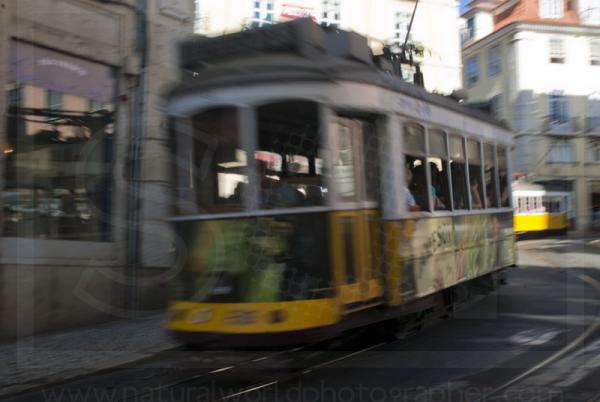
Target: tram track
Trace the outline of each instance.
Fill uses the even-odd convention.
[[[480,398],[471,402],[481,402],[493,400],[502,400],[502,393],[516,386],[557,362],[563,358],[574,352],[588,340],[600,332],[600,315],[597,308],[592,321],[577,337],[560,349],[540,362],[519,374],[506,381],[494,387]],[[566,273],[574,277],[587,284],[594,289],[598,300],[600,300],[600,282],[587,274],[579,272],[574,268],[567,268]],[[542,255],[535,253],[537,258],[554,267],[554,262]],[[593,397],[593,402],[600,400],[600,394],[597,399]]]
[[[274,387],[281,383],[285,383],[302,377],[308,375],[317,370],[322,369],[348,359],[353,358],[370,351],[374,351],[384,346],[399,342],[407,341],[425,329],[439,322],[448,317],[447,313],[438,311],[423,317],[417,322],[408,323],[402,327],[402,331],[398,333],[384,335],[387,340],[378,342],[376,338],[373,343],[341,355],[337,355],[333,358],[327,358],[317,361],[310,365],[298,365],[295,370],[283,376],[266,380],[230,394],[223,396],[217,400],[224,401],[233,400],[269,387]],[[474,299],[458,304],[457,310],[465,308],[474,303],[478,297],[474,297]],[[316,357],[325,357],[335,350],[324,350]],[[362,331],[371,331],[374,329],[366,326]]]
[[[305,376],[309,378],[330,367],[335,370],[338,363],[395,344],[402,344],[404,340],[408,341],[431,326],[442,322],[445,317],[440,309],[422,318],[402,327],[403,333],[385,335],[371,327],[353,333],[326,345],[313,344],[305,347],[274,351],[221,352],[217,351],[200,352],[179,350],[165,354],[158,359],[128,368],[149,370],[150,381],[136,384],[122,382],[119,386],[137,390],[112,400],[122,402],[145,400],[218,400],[227,401],[247,399],[259,392],[268,392],[269,388],[285,387],[289,383]],[[600,316],[593,314],[595,318],[569,343],[534,366],[499,384],[477,401],[502,400],[501,394],[573,352],[600,330]],[[569,274],[584,282],[600,295],[600,282],[587,274],[573,269]],[[473,296],[466,301],[457,305],[456,313],[480,302],[480,296]],[[98,388],[115,386],[104,379],[90,377],[89,383]],[[194,397],[194,393],[204,389],[210,389],[212,397],[208,399]],[[241,358],[239,353],[249,353]],[[24,398],[18,400],[36,400]],[[189,397],[180,398],[184,394]]]
[[[409,339],[431,325],[442,320],[445,314],[438,313],[426,315],[417,322],[405,324],[401,333],[384,333],[374,330],[372,326],[359,329],[340,338],[325,342],[278,351],[262,352],[241,361],[166,383],[129,395],[125,398],[118,399],[118,402],[128,402],[148,399],[153,400],[167,399],[171,395],[180,395],[183,387],[189,387],[192,391],[210,389],[211,400],[231,400],[253,392],[298,378],[312,372],[392,343]],[[464,307],[472,303],[464,303]]]
[[[502,393],[516,386],[566,357],[575,352],[590,339],[600,332],[600,314],[596,311],[592,320],[578,336],[560,349],[533,366],[504,382],[495,386],[492,390],[485,393],[481,397],[469,402],[481,402],[493,400],[502,400]],[[395,342],[394,341],[378,343],[339,357],[325,361],[306,368],[291,376],[283,378],[266,380],[230,394],[226,395],[219,399],[223,401],[231,400],[242,397],[246,394],[253,393],[269,387],[273,387],[282,382],[289,381],[322,368],[376,349]],[[589,275],[581,272],[567,270],[568,274],[590,286],[595,292],[600,301],[600,282]],[[408,337],[410,337],[422,331],[428,325],[425,325],[417,330],[413,329]],[[600,394],[597,399],[591,398],[595,402],[600,400]],[[403,340],[400,336],[398,341]],[[470,305],[473,301],[466,304]],[[547,259],[544,261],[550,263]],[[439,320],[438,316],[435,320]]]

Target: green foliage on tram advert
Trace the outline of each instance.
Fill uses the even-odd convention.
[[[328,296],[332,293],[328,261],[326,216],[322,214],[301,214],[295,215],[225,219],[208,221],[182,222],[178,224],[179,234],[189,247],[186,261],[174,285],[174,298],[181,300],[222,303],[245,302],[267,302],[319,298]]]

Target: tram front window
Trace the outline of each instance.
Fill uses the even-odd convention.
[[[258,150],[255,154],[260,182],[260,208],[280,208],[324,205],[327,194],[327,190],[323,176],[323,160],[321,156],[321,145],[319,135],[318,113],[317,104],[310,102],[284,102],[268,105],[258,108]]]
[[[236,108],[219,108],[204,112],[192,118],[194,145],[194,162],[195,170],[192,176],[195,184],[197,204],[201,212],[211,213],[240,210],[242,206],[242,197],[248,182],[247,169],[247,155],[241,148],[238,132],[238,113]]]
[[[331,296],[331,280],[328,268],[327,233],[326,215],[310,213],[268,217],[256,217],[184,222],[178,226],[178,235],[190,246],[185,264],[175,284],[174,296],[182,300],[218,303],[266,302],[322,298]]]

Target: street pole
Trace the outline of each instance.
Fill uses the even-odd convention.
[[[135,12],[136,22],[135,51],[139,60],[139,67],[133,99],[132,133],[130,145],[129,160],[131,168],[128,196],[128,221],[127,230],[128,234],[126,267],[128,283],[127,288],[127,306],[132,316],[136,316],[140,307],[140,297],[138,289],[138,282],[140,255],[140,218],[141,166],[142,142],[144,137],[146,76],[147,56],[147,0],[136,0]]]

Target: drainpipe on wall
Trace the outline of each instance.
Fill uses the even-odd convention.
[[[138,287],[138,279],[140,232],[140,219],[141,165],[142,145],[145,127],[145,102],[146,80],[147,52],[148,45],[147,36],[147,0],[136,0],[135,6],[120,0],[99,0],[99,2],[125,7],[135,12],[135,26],[134,49],[139,61],[139,70],[136,80],[133,96],[133,106],[131,116],[131,137],[128,155],[128,163],[130,167],[129,176],[129,184],[127,198],[127,230],[126,273],[127,282],[126,287],[126,306],[129,310],[131,318],[137,316],[140,306]]]
[[[132,120],[133,126],[129,156],[131,164],[131,171],[127,205],[128,205],[127,247],[126,270],[128,280],[127,293],[127,307],[134,318],[140,309],[140,300],[138,286],[140,239],[140,221],[141,165],[142,145],[145,127],[145,101],[147,54],[147,0],[136,0],[136,22],[135,51],[139,58],[139,72],[134,92],[134,103]]]

